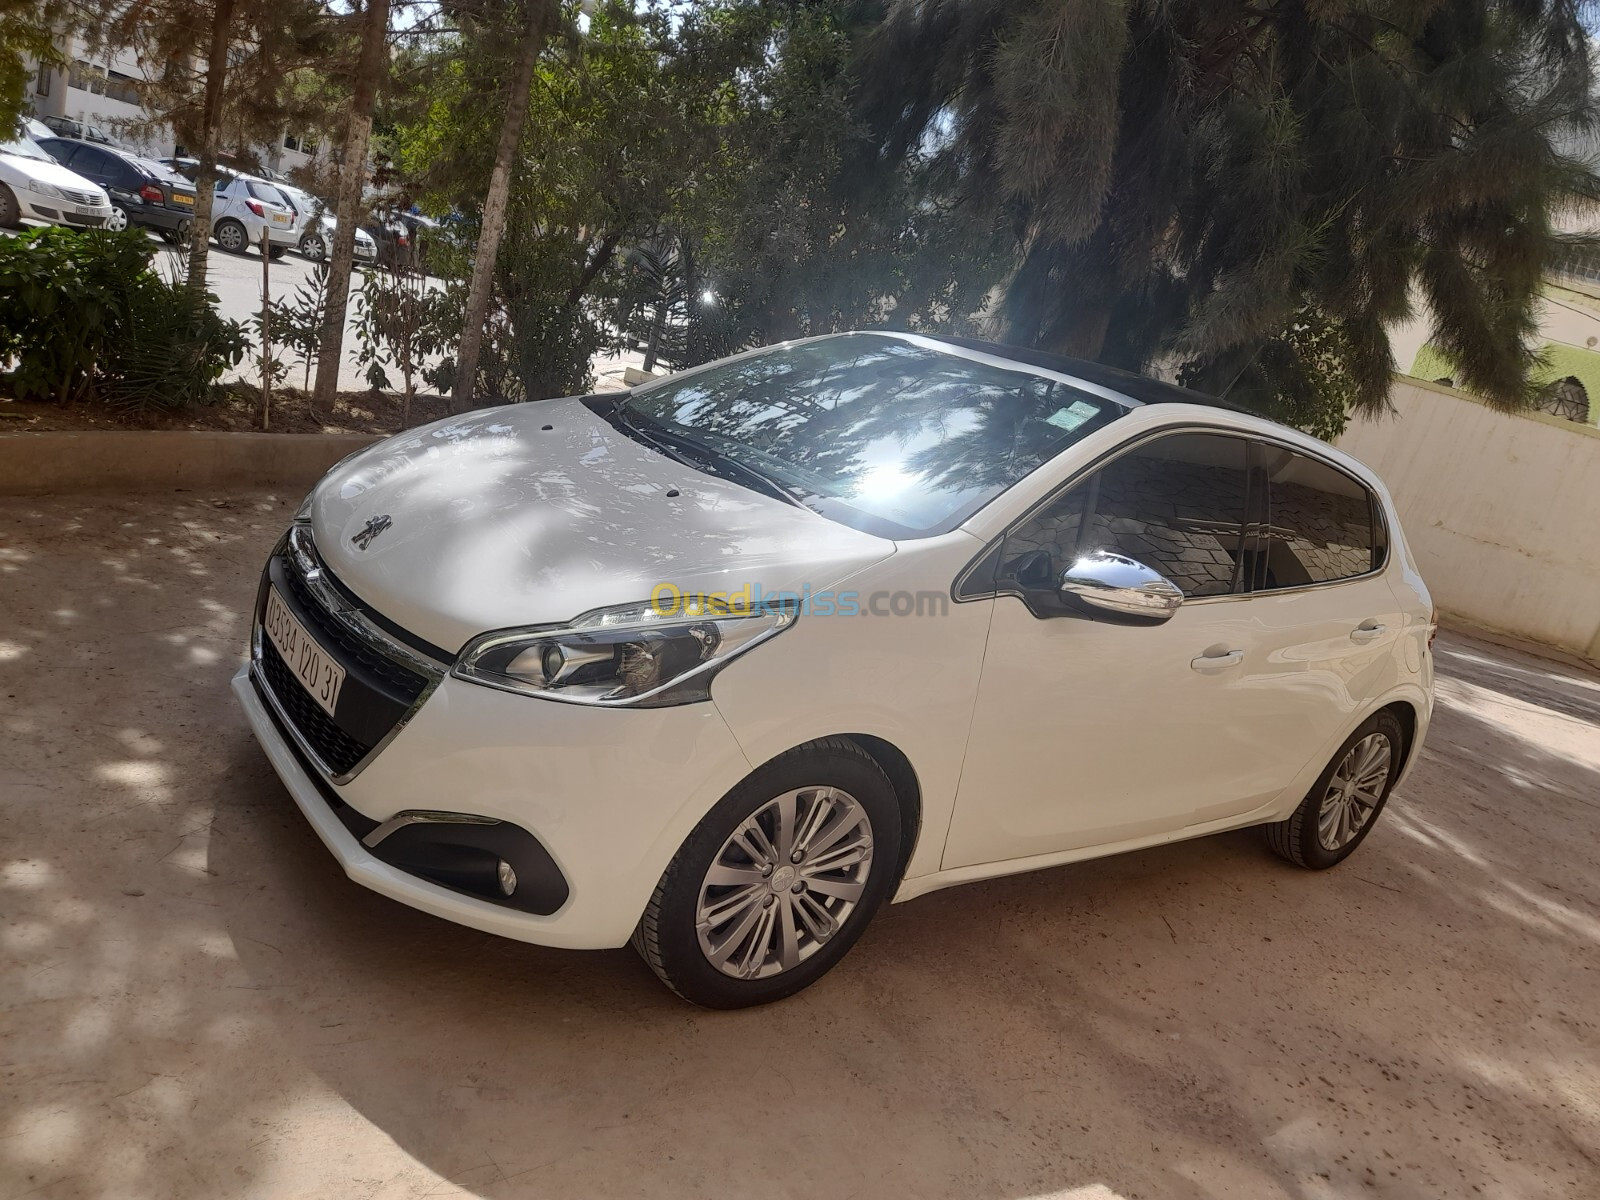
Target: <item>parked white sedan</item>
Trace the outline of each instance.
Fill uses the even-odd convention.
[[[81,227],[104,226],[111,215],[112,207],[104,190],[58,163],[26,135],[19,132],[0,144],[0,227],[14,227],[24,219]]]
[[[1432,609],[1383,485],[1355,460],[1314,439],[1183,390],[1101,367],[982,343],[862,332],[756,350],[615,396],[564,399],[478,412],[396,436],[341,463],[313,492],[266,566],[248,661],[233,683],[256,734],[299,806],[354,880],[429,913],[515,939],[579,949],[633,944],[668,986],[699,1004],[730,1008],[779,999],[813,982],[842,958],[880,905],[955,884],[1254,825],[1294,864],[1330,868],[1360,845],[1418,750],[1430,721]]]

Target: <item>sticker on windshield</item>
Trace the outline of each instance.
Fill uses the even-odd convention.
[[[1073,431],[1098,413],[1098,408],[1090,402],[1079,400],[1067,407],[1058,410],[1045,419],[1045,422],[1068,431]]]

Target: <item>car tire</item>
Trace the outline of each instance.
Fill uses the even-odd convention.
[[[114,232],[120,232],[125,230],[129,227],[130,221],[127,211],[119,206],[113,205],[111,214],[107,218],[104,228]]]
[[[216,223],[212,231],[212,236],[224,251],[234,254],[243,255],[247,253],[249,248],[249,236],[242,223],[234,219],[226,218]]]
[[[287,247],[273,246],[268,246],[268,254],[269,260],[275,262],[284,258],[287,253]]]
[[[21,224],[20,207],[15,195],[7,185],[0,183],[0,227],[16,227]]]
[[[1385,806],[1404,760],[1406,741],[1403,728],[1393,713],[1382,711],[1373,715],[1345,740],[1294,813],[1287,820],[1262,827],[1268,844],[1278,855],[1300,867],[1317,870],[1330,868],[1347,858],[1369,834]]]
[[[327,248],[320,236],[310,235],[301,239],[299,247],[300,254],[309,261],[319,262],[327,255]]]
[[[696,826],[663,874],[636,929],[632,944],[657,976],[680,997],[711,1009],[734,1009],[777,1001],[809,986],[839,962],[857,940],[894,885],[900,871],[901,815],[894,787],[878,763],[853,742],[830,737],[792,750],[763,765],[725,796]],[[781,822],[788,813],[787,835]]]

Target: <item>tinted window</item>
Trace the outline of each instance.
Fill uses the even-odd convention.
[[[1259,544],[1258,587],[1270,589],[1333,581],[1367,573],[1382,562],[1374,538],[1374,501],[1367,489],[1353,478],[1318,460],[1278,447],[1262,445],[1261,460],[1268,483],[1268,513]]]
[[[891,538],[951,527],[1072,443],[1126,411],[1125,407],[1022,367],[1006,368],[893,337],[857,333],[775,348],[647,388],[623,403],[615,419],[644,439],[651,435],[688,441],[773,479],[789,496],[840,522]]]
[[[1107,550],[1133,558],[1165,576],[1192,597],[1228,594],[1243,587],[1241,549],[1246,508],[1247,444],[1241,439],[1211,434],[1182,434],[1164,437],[1123,454],[1013,530],[1006,539],[1001,568],[1002,586],[1048,586],[1084,552]]]

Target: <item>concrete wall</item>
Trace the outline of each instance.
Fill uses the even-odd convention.
[[[0,434],[0,495],[32,495],[189,489],[251,485],[307,490],[336,462],[377,439],[370,435],[271,434],[198,431],[97,431]]]
[[[1505,415],[1458,391],[1402,377],[1391,394],[1395,415],[1352,424],[1338,445],[1374,468],[1393,493],[1409,543],[1438,606],[1447,615],[1600,660],[1600,430],[1541,415]]]

